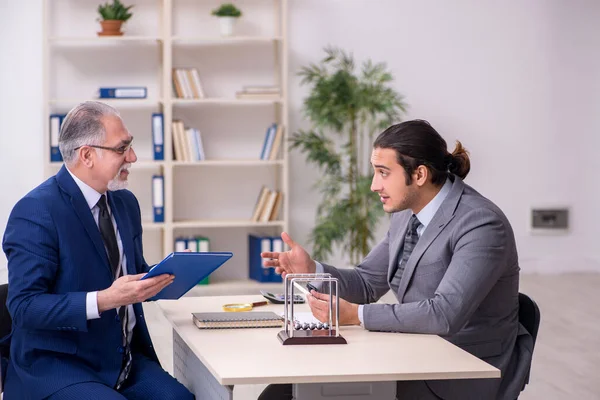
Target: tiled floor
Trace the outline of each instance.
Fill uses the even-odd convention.
[[[530,383],[519,399],[526,400],[546,400],[561,399],[596,400],[600,399],[600,321],[600,274],[567,274],[565,275],[523,275],[521,279],[521,292],[526,293],[536,301],[540,307],[542,320],[534,354],[534,359]],[[152,302],[144,304],[147,319],[155,346],[164,368],[172,373],[172,335],[167,321]],[[192,295],[250,294],[257,292],[252,286],[244,285],[238,287],[223,289],[217,286],[194,289]],[[234,393],[234,400],[249,400],[257,398],[264,386],[260,385],[236,386]]]

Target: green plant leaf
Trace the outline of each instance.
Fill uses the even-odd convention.
[[[301,84],[309,86],[310,90],[303,103],[303,113],[312,125],[311,129],[295,132],[290,139],[290,149],[299,151],[306,156],[308,162],[316,165],[323,175],[314,185],[321,195],[321,200],[317,208],[317,218],[309,239],[313,245],[313,257],[323,259],[331,254],[334,245],[340,246],[346,253],[350,261],[356,263],[368,253],[374,238],[373,228],[384,213],[378,197],[370,191],[371,179],[367,150],[364,145],[366,138],[371,144],[375,135],[392,124],[400,122],[406,107],[403,96],[391,87],[394,78],[384,63],[374,63],[370,60],[363,62],[358,73],[353,54],[333,46],[328,46],[324,49],[325,55],[319,63],[311,63],[299,69]]]

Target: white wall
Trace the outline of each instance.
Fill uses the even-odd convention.
[[[11,208],[20,198],[40,183],[43,177],[43,160],[42,145],[43,141],[42,62],[42,0],[32,0],[24,2],[3,1],[0,23],[0,171],[2,171],[0,181],[0,233],[2,237]],[[3,252],[0,252],[0,282],[5,282],[6,260]]]
[[[408,118],[428,119],[451,144],[459,138],[472,153],[472,171],[466,181],[497,203],[511,220],[518,242],[523,270],[527,272],[549,272],[591,270],[600,271],[600,251],[595,242],[599,217],[596,208],[600,195],[595,178],[598,167],[600,84],[600,3],[590,0],[573,3],[560,0],[537,0],[526,2],[484,2],[473,0],[456,0],[452,2],[393,0],[290,0],[291,131],[308,125],[301,116],[301,104],[306,91],[294,74],[301,66],[321,59],[323,46],[331,44],[353,51],[358,60],[386,61],[396,78],[395,87],[405,95],[410,107]],[[42,50],[41,0],[11,3],[3,7],[0,41],[3,57],[0,66],[0,120],[4,122],[0,135],[0,166],[5,173],[2,182],[5,189],[0,197],[0,234],[14,202],[42,180],[42,110],[41,77]],[[299,243],[306,243],[318,198],[309,191],[318,172],[306,169],[302,155],[293,153],[291,167],[291,233]],[[571,232],[561,236],[533,236],[528,231],[529,210],[534,205],[568,205],[571,210]],[[339,253],[331,262],[343,262]]]

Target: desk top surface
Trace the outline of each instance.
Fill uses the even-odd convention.
[[[178,300],[162,300],[157,303],[178,334],[222,385],[281,383],[310,383],[442,379],[485,378],[500,378],[500,371],[436,335],[372,332],[358,326],[342,326],[339,333],[348,341],[347,345],[282,345],[276,336],[281,328],[215,329],[198,329],[192,321],[192,313],[221,311],[222,305],[232,303],[246,303],[264,300],[260,295],[239,296],[185,297]],[[279,314],[283,312],[283,305],[268,304],[257,308],[253,311],[273,311]],[[295,312],[310,311],[307,305],[295,305]]]

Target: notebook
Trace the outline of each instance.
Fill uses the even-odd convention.
[[[193,323],[200,329],[214,329],[237,328],[258,328],[283,327],[283,321],[280,316],[273,312],[257,312],[249,311],[247,312],[219,312],[197,313],[193,313]]]

